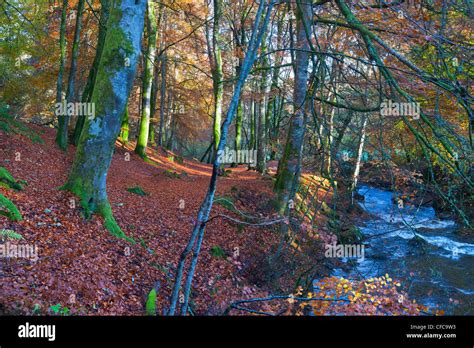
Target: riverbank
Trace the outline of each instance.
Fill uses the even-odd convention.
[[[43,139],[44,143],[34,142],[24,136],[0,133],[0,165],[25,182],[24,190],[14,191],[0,187],[1,192],[16,204],[23,217],[22,221],[12,221],[0,215],[0,228],[22,235],[21,243],[38,249],[38,259],[14,258],[3,259],[0,266],[2,276],[0,312],[4,314],[95,315],[145,315],[145,303],[152,288],[158,289],[156,300],[157,314],[163,314],[167,306],[177,262],[191,231],[199,205],[209,182],[211,167],[193,160],[181,159],[171,153],[150,150],[148,163],[133,154],[133,143],[126,146],[117,143],[108,179],[108,194],[116,220],[127,235],[135,240],[136,245],[114,237],[104,228],[101,218],[85,219],[76,197],[58,188],[64,184],[75,153],[72,147],[66,154],[55,147],[53,129],[32,127]],[[282,241],[279,227],[252,227],[233,222],[223,216],[244,219],[239,212],[266,220],[276,219],[272,209],[272,176],[261,176],[241,165],[219,179],[218,194],[213,212],[214,219],[208,223],[191,295],[191,310],[194,315],[238,315],[255,313],[251,309],[278,314],[297,314],[309,305],[297,299],[298,295],[313,296],[313,279],[322,279],[328,285],[318,296],[332,298],[335,292],[346,299],[337,307],[322,305],[330,300],[319,300],[322,306],[317,313],[399,314],[404,313],[420,314],[421,309],[406,296],[400,302],[394,297],[398,290],[392,287],[389,292],[381,291],[376,302],[371,303],[370,287],[365,287],[364,279],[353,282],[344,279],[327,277],[341,260],[324,256],[324,245],[331,242],[334,226],[343,231],[352,229],[345,210],[330,210],[332,193],[326,180],[304,173],[303,180],[311,189],[300,193],[299,215],[310,202],[321,208],[302,219],[291,220],[284,253],[276,261],[271,258]],[[229,305],[237,301],[268,297],[272,298],[237,310]],[[283,298],[272,300],[273,294],[284,294]],[[350,290],[360,294],[345,293]]]

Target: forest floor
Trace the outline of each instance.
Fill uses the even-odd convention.
[[[126,234],[136,240],[136,245],[114,237],[103,227],[102,218],[85,219],[77,198],[70,193],[59,189],[66,181],[74,156],[74,147],[65,154],[54,145],[54,129],[32,126],[45,143],[33,143],[24,136],[0,133],[0,164],[12,173],[15,178],[28,182],[23,191],[11,191],[0,187],[0,192],[16,204],[23,216],[23,221],[13,222],[0,215],[0,228],[15,231],[23,236],[23,242],[38,247],[38,260],[10,259],[0,264],[1,288],[0,314],[51,314],[51,307],[58,304],[70,314],[83,315],[143,315],[148,292],[159,282],[157,310],[160,315],[168,304],[172,281],[179,256],[187,242],[198,210],[209,184],[212,166],[189,160],[179,163],[161,151],[149,150],[149,163],[134,155],[132,144],[126,147],[117,145],[108,177],[108,194],[115,218]],[[192,291],[192,308],[196,314],[221,314],[232,301],[268,295],[268,288],[258,267],[265,264],[266,255],[279,243],[279,235],[275,230],[241,226],[220,217],[208,223]],[[238,209],[252,215],[264,217],[271,213],[272,185],[271,178],[261,176],[243,166],[238,166],[226,177],[219,178],[217,197],[230,197]],[[216,203],[211,216],[221,213],[233,215],[224,207]],[[126,189],[140,187],[147,194],[142,197]],[[308,264],[314,264],[314,260],[304,260]]]

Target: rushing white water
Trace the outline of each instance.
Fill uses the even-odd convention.
[[[445,310],[447,314],[474,315],[474,240],[467,236],[462,236],[457,233],[458,227],[454,221],[439,219],[433,208],[413,206],[405,203],[399,204],[395,193],[362,185],[357,192],[365,197],[359,204],[365,211],[371,214],[371,218],[365,220],[360,228],[365,246],[365,256],[363,260],[355,260],[354,266],[348,267],[350,260],[342,259],[342,267],[334,270],[333,275],[349,278],[364,278],[390,274],[392,278],[400,280],[410,297],[432,308],[437,307]]]
[[[474,244],[457,241],[452,236],[442,235],[428,235],[427,233],[419,232],[418,229],[429,230],[433,232],[440,229],[444,233],[456,227],[456,223],[451,220],[441,220],[437,218],[434,209],[430,207],[418,207],[407,205],[399,205],[393,203],[395,197],[392,192],[377,189],[365,186],[362,186],[357,192],[365,197],[365,201],[359,203],[363,209],[380,219],[376,227],[372,226],[361,230],[367,234],[374,234],[374,230],[384,230],[385,232],[394,231],[386,234],[386,237],[398,237],[406,239],[411,239],[418,237],[431,244],[448,252],[440,254],[447,257],[456,257],[460,254],[470,255],[474,255]]]

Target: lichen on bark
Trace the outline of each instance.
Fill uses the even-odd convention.
[[[104,225],[113,235],[122,238],[132,241],[120,228],[113,217],[112,209],[108,200],[106,189],[106,180],[115,147],[115,142],[119,134],[127,101],[135,75],[137,62],[141,50],[140,45],[144,22],[144,14],[146,1],[126,0],[117,0],[111,8],[104,48],[99,67],[91,101],[96,104],[96,116],[86,120],[79,141],[71,172],[67,182],[63,188],[69,190],[79,197],[86,216],[94,214],[102,216],[105,220]]]

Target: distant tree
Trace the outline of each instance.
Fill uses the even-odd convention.
[[[75,83],[77,67],[77,60],[79,52],[80,38],[82,23],[82,19],[85,0],[79,0],[77,7],[75,31],[72,47],[71,58],[68,82],[66,94],[66,102],[71,103],[75,101]],[[68,143],[68,133],[70,117],[67,113],[63,115],[58,115],[58,129],[56,138],[56,142],[62,150],[66,150]]]
[[[136,143],[135,153],[142,157],[146,157],[146,149],[148,145],[150,130],[151,100],[153,79],[154,75],[154,68],[156,51],[157,29],[157,24],[155,7],[155,3],[151,1],[148,2],[146,23],[147,33],[147,40],[148,44],[144,59],[143,83],[142,92],[142,103],[140,124],[137,145]]]

